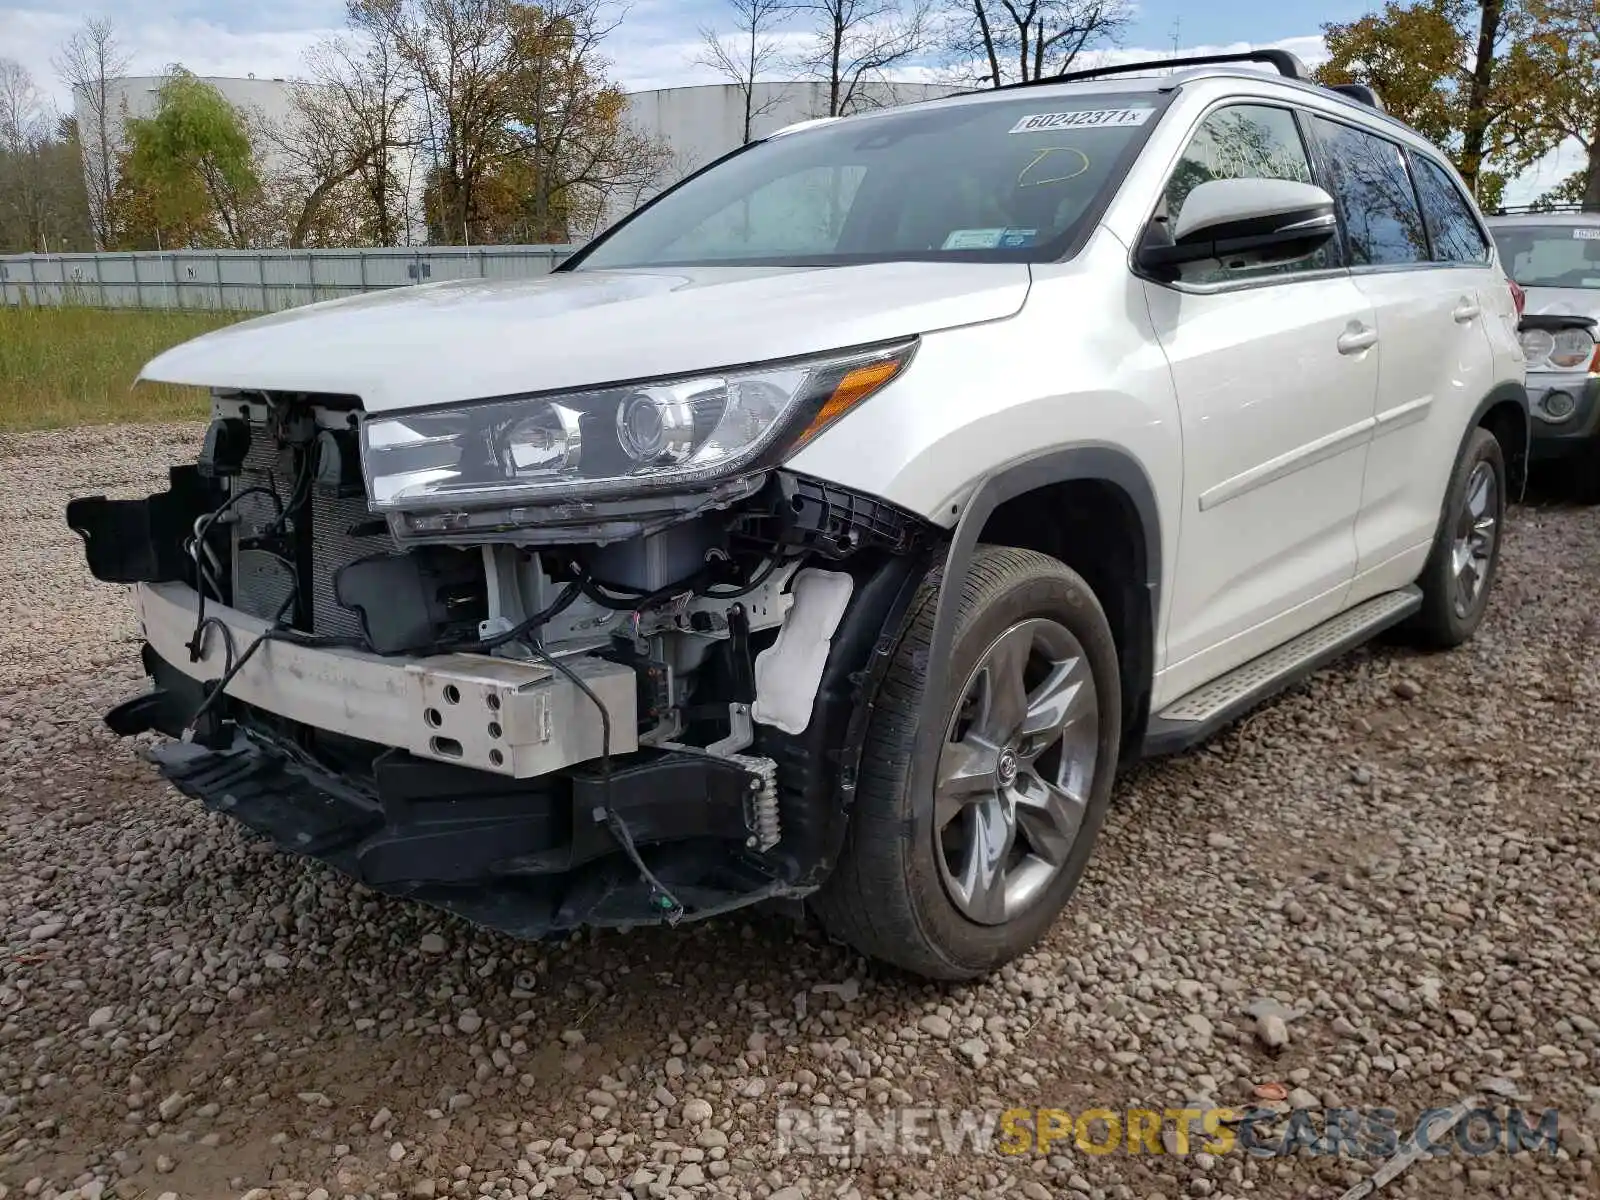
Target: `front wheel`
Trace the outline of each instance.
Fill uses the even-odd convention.
[[[1474,429],[1451,477],[1441,522],[1430,557],[1418,581],[1425,599],[1410,628],[1420,643],[1437,648],[1451,648],[1468,640],[1482,621],[1498,563],[1505,522],[1507,488],[1504,456],[1499,441],[1485,428]]]
[[[1056,559],[1016,548],[983,546],[962,582],[946,692],[937,705],[943,730],[935,760],[913,771],[924,675],[939,587],[936,573],[925,584],[880,690],[863,750],[860,783],[847,841],[837,867],[812,901],[826,929],[863,952],[933,979],[966,979],[985,973],[1026,951],[1046,930],[1078,885],[1105,813],[1117,761],[1121,705],[1117,654],[1105,613],[1085,581]]]

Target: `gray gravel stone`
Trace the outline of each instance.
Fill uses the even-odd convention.
[[[1600,832],[1588,803],[1599,791],[1600,640],[1589,636],[1600,544],[1595,513],[1551,504],[1514,509],[1489,621],[1454,653],[1419,655],[1389,641],[1353,654],[1248,716],[1198,753],[1140,767],[1121,780],[1077,899],[1025,956],[986,979],[938,989],[863,966],[856,957],[768,914],[531,944],[492,934],[271,849],[172,790],[99,716],[144,687],[128,590],[92,583],[60,512],[71,495],[141,496],[163,485],[166,464],[194,457],[198,426],[0,435],[0,910],[13,950],[0,974],[0,1176],[14,1195],[59,1196],[98,1181],[103,1196],[239,1196],[258,1186],[276,1200],[443,1198],[578,1200],[627,1190],[649,1200],[716,1192],[740,1200],[1067,1194],[1104,1200],[1340,1194],[1354,1166],[1297,1158],[1058,1154],[1036,1160],[940,1151],[928,1159],[778,1154],[779,1112],[854,1118],[907,1105],[997,1111],[1015,1104],[1249,1106],[1258,1086],[1281,1081],[1291,1104],[1385,1107],[1409,1114],[1476,1089],[1499,1102],[1568,1113],[1559,1154],[1420,1163],[1385,1190],[1420,1197],[1469,1187],[1468,1170],[1489,1172],[1478,1192],[1555,1199],[1595,1193],[1591,1083],[1600,1064],[1592,975],[1600,956]],[[1258,1037],[1257,1000],[1285,1026],[1277,1053]]]

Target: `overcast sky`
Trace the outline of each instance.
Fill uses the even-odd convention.
[[[343,0],[124,0],[90,11],[111,19],[132,59],[132,73],[157,75],[176,62],[202,75],[284,77],[298,74],[305,49],[343,26]],[[1201,12],[1179,0],[1142,0],[1122,43],[1127,58],[1170,55],[1175,41],[1190,53],[1245,48],[1250,45],[1284,45],[1314,64],[1322,55],[1319,33],[1322,23],[1348,20],[1375,6],[1377,0],[1280,0],[1267,6],[1258,0],[1214,0]],[[715,75],[695,64],[698,27],[730,28],[725,0],[628,0],[617,5],[623,19],[605,47],[615,77],[631,90],[717,81]],[[0,0],[0,55],[20,61],[63,110],[69,101],[50,64],[58,46],[80,23],[83,15],[44,0]],[[1564,162],[1546,166],[1517,189],[1519,200],[1536,193],[1579,164]]]
[[[282,76],[297,73],[304,48],[343,26],[342,0],[123,0],[94,10],[113,21],[132,55],[135,73],[157,74],[176,61],[200,74]],[[1175,34],[1185,48],[1234,43],[1276,44],[1288,38],[1315,55],[1320,23],[1359,14],[1365,6],[1357,0],[1337,0],[1332,7],[1303,0],[1279,0],[1270,19],[1259,15],[1260,4],[1236,0],[1215,0],[1204,15],[1191,11],[1178,16],[1182,0],[1152,0],[1142,4],[1124,42],[1128,50],[1145,49],[1154,57],[1171,53]],[[622,22],[605,47],[617,77],[631,89],[713,81],[715,77],[694,64],[699,26],[730,28],[725,0],[617,0]],[[67,5],[40,0],[0,0],[0,54],[18,59],[64,102],[50,62],[56,47],[82,20]]]

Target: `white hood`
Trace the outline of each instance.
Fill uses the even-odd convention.
[[[1008,317],[1020,310],[1030,285],[1029,269],[1021,264],[901,262],[827,268],[695,268],[559,273],[526,281],[467,280],[408,287],[288,310],[210,333],[165,352],[143,368],[141,379],[202,386],[357,395],[374,412],[684,373],[818,352]]]

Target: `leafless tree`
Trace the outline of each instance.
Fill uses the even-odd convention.
[[[425,143],[431,156],[438,223],[445,240],[470,239],[481,188],[495,161],[509,149],[507,83],[519,53],[510,18],[513,7],[507,0],[350,0],[350,23],[387,47],[417,83],[417,97],[424,109]]]
[[[1082,52],[1117,43],[1132,14],[1128,0],[947,0],[944,55],[962,72],[993,87],[1065,74]]]
[[[120,130],[122,114],[114,110],[113,83],[128,70],[129,56],[122,50],[110,21],[92,16],[65,42],[51,62],[60,77],[71,87],[78,110],[79,134],[82,144],[91,223],[97,246],[104,249],[116,240],[115,186],[116,163],[123,148]]]
[[[268,135],[295,195],[288,223],[289,246],[304,246],[319,224],[327,225],[329,205],[342,193],[355,202],[355,211],[343,213],[340,225],[354,227],[353,236],[382,246],[398,244],[404,223],[407,198],[401,178],[399,156],[416,142],[410,87],[392,46],[382,39],[338,37],[314,46],[307,54],[308,77],[293,84],[289,116]]]
[[[930,24],[930,0],[829,0],[812,0],[799,6],[810,18],[813,40],[796,61],[801,68],[829,85],[827,116],[835,116],[878,105],[883,96],[869,85],[886,83],[889,70],[917,56],[927,44]]]
[[[48,206],[40,160],[51,141],[53,119],[48,103],[25,68],[10,58],[0,58],[0,221],[9,231],[7,238],[33,249],[46,250],[44,226]]]
[[[782,59],[782,42],[775,36],[795,8],[789,0],[728,0],[728,6],[734,18],[734,33],[724,36],[707,26],[700,29],[702,48],[697,62],[718,72],[735,84],[743,99],[743,143],[750,143],[755,121],[777,106],[781,98],[775,95],[757,102],[756,91],[762,77]]]

